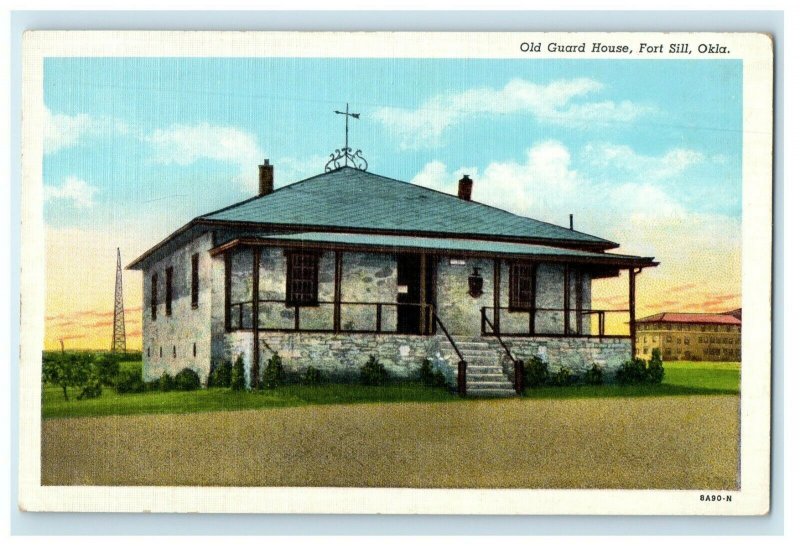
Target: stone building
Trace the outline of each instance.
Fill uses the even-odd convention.
[[[466,176],[459,181],[458,195],[450,195],[346,166],[273,190],[273,168],[267,161],[259,167],[259,195],[232,206],[195,218],[134,261],[128,268],[143,271],[143,360],[147,380],[189,366],[205,378],[213,363],[245,356],[249,386],[257,385],[260,370],[275,352],[289,373],[301,374],[312,365],[329,376],[354,376],[372,354],[396,377],[412,376],[426,356],[453,382],[474,394],[511,394],[512,360],[541,355],[553,369],[565,366],[581,372],[595,363],[610,371],[632,356],[634,335],[610,335],[605,332],[605,311],[592,308],[592,280],[627,273],[629,277],[629,316],[635,317],[635,276],[644,268],[658,265],[650,258],[609,253],[617,244],[592,235],[509,213],[471,200],[473,181]]]
[[[661,313],[641,318],[636,320],[636,357],[648,359],[655,348],[660,349],[663,360],[722,361],[741,361],[741,308],[725,313],[716,314],[710,313]]]

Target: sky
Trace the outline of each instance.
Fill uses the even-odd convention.
[[[112,333],[116,248],[121,248],[123,266],[194,217],[257,194],[258,166],[266,157],[274,164],[277,187],[323,172],[329,154],[344,144],[344,119],[332,112],[349,106],[362,117],[350,123],[350,146],[364,151],[371,172],[453,193],[462,174],[470,174],[475,182],[472,199],[566,227],[572,212],[576,229],[620,243],[619,252],[655,257],[662,264],[637,276],[637,316],[663,311],[720,312],[741,306],[742,67],[740,61],[486,59],[132,58],[47,58],[44,69],[45,126],[43,174],[47,247],[45,349],[56,349],[61,338],[67,348],[110,348]],[[128,348],[141,348],[142,273],[123,272]],[[593,308],[627,308],[627,278],[594,281]]]

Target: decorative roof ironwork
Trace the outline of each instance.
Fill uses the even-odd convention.
[[[325,166],[325,172],[333,171],[347,166],[351,166],[360,170],[366,171],[368,167],[368,162],[364,157],[362,151],[359,149],[354,152],[349,146],[349,120],[351,117],[355,119],[360,119],[360,113],[351,113],[349,110],[349,103],[347,103],[345,112],[335,110],[334,113],[345,117],[345,146],[333,152]]]

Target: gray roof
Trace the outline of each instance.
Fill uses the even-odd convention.
[[[278,225],[295,227],[334,228],[339,230],[406,231],[413,233],[529,239],[556,244],[564,243],[612,248],[619,245],[601,238],[552,224],[521,216],[474,201],[465,201],[453,195],[348,167],[344,167],[278,189],[269,195],[253,198],[197,218],[197,220],[230,223]]]
[[[511,255],[538,257],[546,257],[583,258],[607,263],[622,262],[634,262],[651,265],[653,258],[644,258],[636,256],[574,249],[561,248],[543,245],[498,241],[435,237],[426,237],[355,233],[306,232],[302,233],[264,235],[248,238],[269,242],[274,242],[278,245],[288,242],[300,244],[307,243],[315,247],[319,245],[366,247],[375,247],[401,250],[406,249],[439,251],[448,254],[456,254],[462,252],[466,254]]]

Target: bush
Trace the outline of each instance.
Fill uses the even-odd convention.
[[[361,384],[368,386],[379,386],[385,384],[388,379],[388,373],[384,366],[378,362],[377,358],[372,354],[367,362],[360,369],[360,378]]]
[[[185,368],[178,372],[173,381],[174,389],[182,391],[191,391],[201,389],[201,382],[197,373],[192,368]]]
[[[624,384],[635,384],[644,382],[647,377],[647,363],[642,359],[637,358],[632,361],[625,362],[617,371],[616,378],[619,383]]]
[[[323,379],[322,372],[318,369],[313,366],[309,366],[306,370],[302,382],[303,384],[313,386],[319,385],[323,383]]]
[[[231,385],[232,371],[233,365],[228,361],[213,361],[207,382],[207,387],[216,387],[229,388]]]
[[[664,369],[660,349],[653,349],[652,356],[647,368],[647,380],[649,383],[658,384],[662,382],[664,375]]]
[[[546,384],[549,374],[546,363],[540,356],[535,356],[524,363],[524,383],[525,387],[537,387]]]
[[[422,362],[419,371],[419,379],[424,385],[437,388],[443,388],[447,386],[447,382],[443,373],[439,370],[434,370],[430,358],[425,358]]]
[[[244,390],[246,386],[243,354],[239,354],[232,368],[230,388],[235,391]]]
[[[142,392],[148,389],[148,385],[158,385],[158,380],[147,385],[143,382],[140,371],[133,369],[122,369],[117,376],[115,387],[116,391],[121,394]]]
[[[94,373],[92,358],[91,354],[70,354],[66,355],[61,355],[43,360],[42,375],[43,381],[57,386],[61,388],[65,400],[68,400],[68,387],[82,387],[86,386],[89,379]]]
[[[586,371],[585,376],[585,382],[590,385],[601,385],[604,381],[602,368],[595,363],[594,363],[590,369]]]
[[[158,390],[165,392],[173,390],[174,386],[174,381],[172,377],[165,370],[157,381]]]
[[[261,387],[264,388],[273,389],[284,383],[285,377],[281,358],[276,352],[269,360],[261,378]]]
[[[118,375],[120,371],[120,364],[121,358],[119,355],[112,353],[105,353],[98,356],[94,364],[95,371],[102,385],[107,386],[114,386]]]
[[[100,377],[96,374],[91,374],[84,385],[78,397],[79,400],[99,397],[102,393],[102,383]]]
[[[562,366],[556,373],[551,376],[551,383],[555,386],[565,386],[569,385],[572,381],[573,376],[571,370],[567,368]]]

